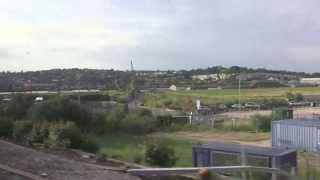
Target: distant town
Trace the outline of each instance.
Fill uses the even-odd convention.
[[[38,91],[82,90],[91,90],[126,89],[132,78],[135,78],[135,87],[141,90],[164,90],[170,88],[171,90],[182,89],[188,90],[193,89],[208,89],[221,88],[226,89],[237,88],[237,82],[240,78],[242,88],[255,88],[278,87],[289,87],[316,86],[320,85],[320,73],[313,73],[278,71],[263,69],[254,69],[243,67],[235,66],[227,68],[220,66],[215,66],[204,69],[182,70],[176,71],[170,70],[166,71],[156,70],[158,71],[136,70],[125,71],[113,70],[79,69],[56,69],[41,71],[15,72],[0,72],[0,91],[5,92]]]

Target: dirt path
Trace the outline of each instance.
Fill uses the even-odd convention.
[[[0,164],[7,166],[18,171],[21,171],[32,174],[36,176],[40,176],[43,172],[49,175],[44,179],[55,180],[120,180],[139,180],[139,178],[128,175],[123,173],[107,170],[101,167],[95,166],[91,166],[87,164],[63,158],[59,156],[41,152],[28,148],[10,143],[0,140]]]
[[[250,116],[257,114],[265,115],[269,115],[273,112],[270,110],[254,110],[252,111],[248,111],[236,112],[238,111],[232,112],[222,113],[221,115],[229,118],[242,119],[246,119],[250,118]],[[306,107],[302,108],[294,108],[294,118],[313,118],[317,116],[319,116],[320,118],[320,107]]]

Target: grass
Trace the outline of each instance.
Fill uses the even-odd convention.
[[[145,145],[147,141],[155,139],[160,140],[164,140],[170,147],[174,148],[176,154],[178,158],[175,167],[188,167],[192,166],[192,146],[199,143],[206,143],[218,140],[218,141],[231,142],[248,142],[253,143],[259,141],[270,139],[270,135],[267,133],[259,133],[237,132],[229,132],[213,131],[197,132],[185,131],[183,132],[176,132],[162,133],[164,132],[155,133],[144,136],[138,136],[125,134],[121,133],[115,134],[93,135],[95,140],[99,146],[99,153],[107,155],[107,156],[126,161],[131,162],[135,161],[137,159],[141,160],[140,164],[145,164],[144,159]]]
[[[194,143],[193,141],[190,141],[173,138],[169,138],[157,136],[136,136],[124,134],[109,134],[111,135],[97,136],[95,138],[98,143],[100,148],[99,152],[113,158],[121,159],[129,162],[133,160],[137,157],[144,159],[145,145],[146,141],[153,139],[164,139],[170,146],[174,148],[175,152],[179,159],[176,164],[177,167],[188,167],[192,166],[192,147]],[[141,163],[144,164],[144,162]]]
[[[238,99],[238,89],[216,89],[212,90],[202,90],[180,91],[171,91],[156,93],[150,93],[146,95],[145,102],[145,106],[156,107],[162,107],[164,103],[170,101],[174,103],[181,101],[185,103],[188,100],[196,101],[194,100],[199,99],[204,103],[209,104],[217,104],[221,103],[232,102],[236,103]],[[301,87],[297,88],[269,88],[247,89],[241,89],[241,99],[243,102],[254,101],[260,101],[266,99],[285,99],[285,93],[289,91],[303,94],[304,96],[315,95],[320,95],[320,88],[316,87]]]

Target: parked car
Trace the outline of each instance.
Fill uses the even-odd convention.
[[[244,109],[246,107],[244,105],[240,104],[233,104],[231,107],[235,109]]]
[[[288,102],[289,106],[293,107],[296,106],[310,106],[313,104],[310,102],[305,102],[307,101],[299,102],[295,102],[292,101]]]
[[[260,109],[261,107],[262,106],[254,102],[249,102],[244,105],[246,107],[244,108],[253,109]]]

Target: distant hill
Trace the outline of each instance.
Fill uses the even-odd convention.
[[[209,68],[186,70],[180,70],[176,71],[172,70],[164,71],[156,71],[140,70],[133,73],[129,71],[124,71],[109,69],[111,70],[83,69],[56,69],[40,71],[16,72],[0,72],[0,91],[18,91],[41,90],[61,90],[84,89],[97,89],[101,90],[110,89],[128,89],[134,79],[135,88],[144,89],[167,88],[174,84],[179,87],[204,88],[227,87],[232,88],[236,82],[237,79],[241,78],[248,87],[256,85],[262,86],[266,85],[274,87],[275,86],[288,86],[290,82],[296,82],[303,77],[320,77],[320,73],[316,73],[310,74],[302,72],[298,72],[275,70],[271,70],[260,68],[256,69],[237,66],[228,67],[214,66]]]

